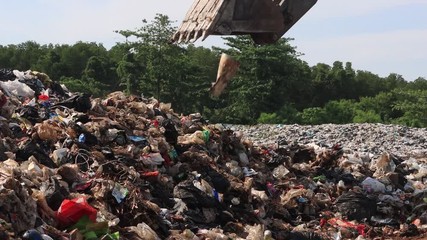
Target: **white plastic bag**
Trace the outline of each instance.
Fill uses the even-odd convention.
[[[362,183],[362,189],[370,193],[374,192],[377,193],[384,193],[386,188],[384,184],[377,180],[370,177],[367,177]]]
[[[24,83],[17,81],[19,80],[16,80],[12,81],[0,82],[0,85],[3,90],[8,93],[17,96],[24,97],[33,98],[35,93],[29,86]]]

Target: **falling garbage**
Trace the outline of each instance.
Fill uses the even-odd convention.
[[[228,85],[230,80],[234,77],[238,70],[240,66],[240,63],[235,60],[230,56],[224,53],[221,56],[219,64],[216,82],[212,83],[212,86],[210,90],[212,96],[216,97],[220,96],[225,89]]]
[[[1,70],[0,113],[0,239],[272,239],[409,239],[415,236],[419,239],[427,237],[427,194],[426,190],[427,156],[400,157],[397,153],[385,151],[374,155],[361,156],[349,150],[345,144],[313,145],[281,140],[282,144],[256,144],[239,132],[233,132],[232,127],[220,124],[208,124],[198,112],[187,116],[175,113],[171,105],[160,103],[155,99],[124,95],[121,91],[112,93],[104,99],[94,99],[87,95],[49,89],[53,81],[44,73]],[[235,72],[238,63],[231,61],[231,69],[226,63],[221,67],[218,79],[223,82],[213,86],[213,94],[219,95]],[[20,84],[9,84],[21,78]]]

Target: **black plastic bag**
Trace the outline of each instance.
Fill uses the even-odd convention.
[[[50,168],[57,168],[57,166],[52,159],[51,159],[46,151],[44,151],[44,147],[42,145],[38,144],[33,140],[32,140],[28,142],[23,146],[23,147],[16,152],[16,159],[22,161],[27,161],[29,157],[33,156],[37,159],[39,163],[44,165]]]
[[[194,180],[191,179],[180,182],[178,185],[176,185],[173,191],[173,195],[175,198],[179,198],[183,200],[187,205],[190,208],[209,208],[215,207],[219,206],[217,200],[212,197],[209,196],[204,192],[200,190],[193,185],[193,181]]]
[[[10,69],[0,69],[0,81],[14,80],[17,77],[12,73],[14,72]]]
[[[67,93],[65,91],[59,83],[55,82],[53,82],[50,87],[50,88],[54,94],[56,94],[60,96],[66,96]]]
[[[163,121],[162,125],[165,129],[165,131],[164,135],[167,142],[172,145],[176,145],[178,136],[179,135],[174,124],[172,120],[168,119],[167,119]]]
[[[57,104],[54,105],[56,106],[58,105],[63,106],[77,110],[75,111],[83,112],[87,112],[91,107],[91,102],[90,97],[91,95],[84,93],[83,94],[79,93],[79,94],[73,96]]]
[[[351,192],[346,192],[336,199],[336,205],[338,210],[343,216],[347,217],[350,221],[355,220],[360,221],[364,219],[370,219],[376,212],[376,201],[373,199],[368,198],[368,197],[361,193]]]
[[[42,120],[39,115],[39,112],[37,108],[33,106],[26,105],[19,109],[19,112],[20,116],[26,119],[32,123],[33,125],[42,121]]]
[[[221,193],[225,193],[230,187],[230,181],[223,175],[219,173],[211,167],[207,166],[204,170],[206,171],[201,175],[207,175],[209,181],[207,182],[211,183],[215,190]]]
[[[38,79],[27,79],[25,80],[18,80],[21,82],[25,84],[31,88],[35,93],[36,96],[40,95],[41,92],[45,90],[45,87],[42,82]]]

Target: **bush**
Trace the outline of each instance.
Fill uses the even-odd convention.
[[[324,122],[325,120],[327,124],[328,123],[342,124],[351,122],[353,119],[355,106],[356,106],[354,101],[352,100],[346,100],[342,99],[344,100],[335,101],[331,101],[326,104],[324,108],[325,110],[325,117]]]
[[[353,118],[353,122],[356,123],[380,123],[382,122],[381,117],[380,115],[376,113],[372,110],[367,111],[357,110],[355,111],[355,115]]]
[[[281,123],[283,120],[275,113],[261,113],[259,118],[257,120],[258,123],[265,124],[274,124]]]
[[[287,104],[286,104],[279,110],[278,115],[280,122],[276,122],[279,123],[286,124],[290,124],[301,123],[301,115],[298,111],[293,105]]]
[[[410,112],[405,112],[405,114],[401,117],[397,118],[393,120],[392,121],[393,124],[403,125],[411,127],[426,127],[424,123],[423,119],[418,116],[417,115]]]
[[[325,112],[324,109],[317,107],[313,107],[315,108],[308,108],[304,109],[301,115],[301,121],[303,124],[307,124],[316,125],[324,123],[325,116]]]
[[[61,77],[60,82],[66,86],[71,92],[76,92],[87,93],[93,95],[93,96],[98,97],[105,95],[105,91],[101,89],[106,89],[104,84],[92,79],[84,80],[76,79],[72,77]]]

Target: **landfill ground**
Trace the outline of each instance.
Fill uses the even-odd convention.
[[[85,94],[72,93],[42,73],[1,70],[0,78],[0,239],[59,239],[63,240],[120,239],[288,239],[292,240],[343,239],[425,239],[427,231],[427,198],[426,189],[427,163],[424,130],[377,124],[304,126],[290,126],[278,125],[245,127],[222,124],[211,124],[198,113],[186,115],[175,113],[171,105],[154,99],[114,92],[103,98],[93,98]],[[257,133],[266,138],[256,138]]]

